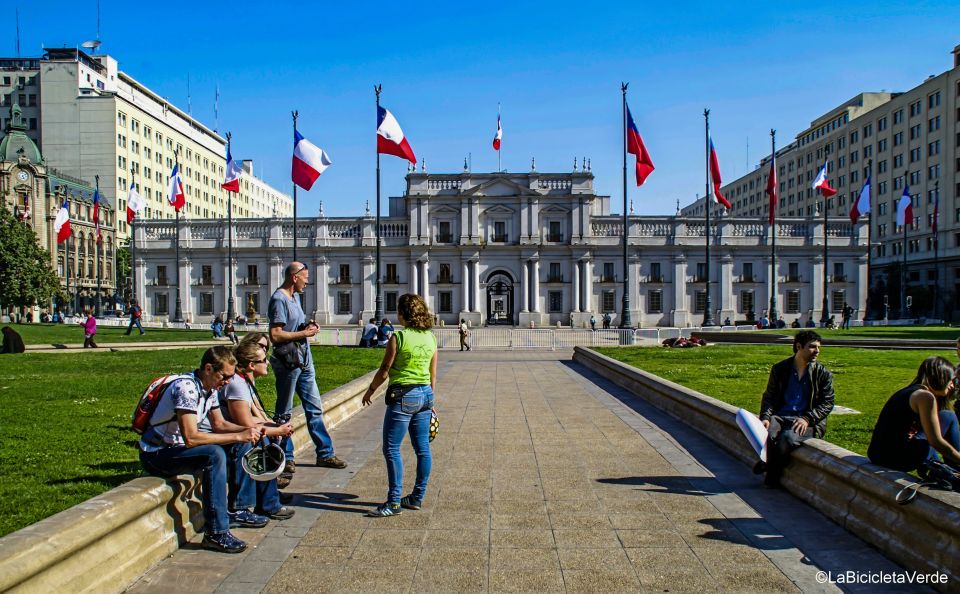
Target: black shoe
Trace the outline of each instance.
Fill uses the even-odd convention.
[[[235,537],[228,531],[218,534],[214,534],[206,533],[202,541],[202,547],[206,549],[233,554],[243,552],[247,546],[245,542]]]
[[[757,475],[762,474],[766,471],[766,463],[761,460],[754,465],[752,469],[753,474]]]
[[[293,475],[289,473],[281,473],[277,479],[277,489],[283,489],[289,486],[292,481]]]
[[[317,463],[317,467],[325,467],[339,469],[343,469],[347,467],[347,463],[343,461],[335,456],[331,456],[331,457],[323,459],[318,458]]]

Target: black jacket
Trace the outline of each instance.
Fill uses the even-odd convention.
[[[818,362],[808,365],[806,372],[810,378],[812,388],[810,409],[802,415],[814,429],[814,436],[819,438],[825,434],[827,418],[834,406],[834,395],[833,380],[831,372]],[[794,357],[790,357],[772,366],[769,376],[767,386],[762,398],[759,419],[768,421],[785,403],[784,395],[789,379],[794,367]]]

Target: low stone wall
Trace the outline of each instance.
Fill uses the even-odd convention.
[[[170,554],[201,531],[203,524],[200,501],[195,494],[196,483],[193,476],[186,475],[169,480],[152,477],[141,477],[0,539],[0,592],[121,592],[150,567]],[[362,408],[361,399],[374,373],[374,371],[322,395],[325,419],[328,428],[336,427]],[[293,417],[295,444],[299,450],[311,444],[302,408],[297,408]],[[386,389],[382,386],[374,397],[380,398]]]
[[[871,464],[867,458],[819,439],[811,439],[794,453],[782,479],[784,488],[868,543],[876,547],[905,568],[923,573],[945,572],[949,581],[936,587],[942,591],[956,591],[960,582],[960,493],[921,490],[913,502],[906,505],[897,504],[894,497],[902,488],[916,480],[906,474]],[[735,423],[736,408],[720,401],[584,348],[576,347],[574,360],[701,432],[733,455],[751,466],[756,462],[756,455]]]

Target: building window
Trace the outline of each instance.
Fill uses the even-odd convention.
[[[397,271],[397,265],[394,263],[387,263],[386,266],[386,277],[385,282],[393,284],[399,284],[399,281]]]
[[[846,276],[844,272],[844,264],[841,262],[834,262],[833,280],[835,282],[846,282]]]
[[[831,313],[838,314],[842,314],[843,308],[846,301],[845,296],[845,291],[841,290],[835,290],[831,292],[832,294],[832,301],[830,305],[830,309]]]
[[[199,314],[213,314],[214,304],[214,294],[211,292],[204,292],[199,294]]]
[[[799,267],[799,263],[795,262],[789,262],[788,265],[788,271],[787,282],[800,282]]]
[[[258,278],[258,274],[257,265],[247,265],[247,284],[259,284]]]
[[[492,241],[504,243],[507,242],[506,227],[506,221],[494,221],[494,236]]]
[[[650,264],[650,277],[649,282],[662,282],[663,280],[661,270],[661,263],[655,262]]]
[[[615,264],[611,262],[604,262],[603,265],[603,271],[602,273],[601,282],[616,282],[615,269]]]
[[[694,294],[694,313],[698,313],[700,314],[704,313],[706,306],[706,291],[702,290],[696,290]]]
[[[339,291],[337,295],[337,314],[352,314],[352,291]]]
[[[562,313],[563,309],[563,295],[562,291],[548,291],[548,313]]]
[[[742,290],[740,293],[740,310],[743,314],[748,315],[755,313],[754,290]]]
[[[453,300],[451,291],[438,291],[439,305],[439,313],[452,313],[452,304]]]
[[[647,303],[648,301],[647,312],[650,313],[662,313],[662,290],[652,290],[648,292],[648,296]]]
[[[550,221],[549,226],[548,241],[553,242],[560,242],[564,240],[561,233],[561,221]]]
[[[449,263],[440,263],[439,268],[437,282],[440,283],[452,283],[452,278],[451,271]]]
[[[385,312],[396,312],[397,308],[397,304],[398,294],[397,292],[384,292],[385,298]]]
[[[338,284],[351,284],[350,266],[349,264],[339,264],[339,271]]]
[[[786,313],[796,314],[800,313],[800,290],[789,290],[786,294]]]
[[[169,310],[168,309],[168,295],[163,293],[155,295],[155,315],[167,315]]]
[[[601,296],[601,308],[603,313],[615,313],[615,290],[603,290]]]
[[[203,265],[201,268],[201,274],[200,285],[213,285],[212,270],[212,266],[208,265]]]
[[[452,243],[451,225],[449,221],[439,221],[438,226],[439,230],[437,240],[438,243]]]
[[[169,284],[167,274],[167,267],[164,265],[157,265],[157,277],[156,284],[159,286],[165,286]]]
[[[563,280],[561,270],[561,264],[557,262],[551,262],[549,265],[549,270],[548,275],[547,282],[562,282]]]

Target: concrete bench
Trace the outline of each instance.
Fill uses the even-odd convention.
[[[906,505],[897,505],[895,498],[900,489],[917,480],[909,475],[872,464],[864,457],[819,439],[812,439],[795,451],[782,479],[784,488],[906,568],[923,573],[945,572],[949,582],[941,587],[945,592],[960,581],[960,493],[922,489],[914,500]],[[735,423],[736,407],[707,396],[582,347],[575,347],[575,361],[701,432],[733,455],[751,466],[756,462],[756,455]]]
[[[192,475],[186,475],[167,480],[153,477],[138,478],[0,539],[0,592],[121,592],[148,569],[202,531],[203,521],[200,501],[195,492],[197,483]],[[372,372],[322,395],[327,428],[336,427],[362,408],[361,398],[373,376]],[[302,408],[297,408],[293,415],[295,445],[299,449],[311,445]],[[374,398],[384,395],[385,387],[381,386]]]

